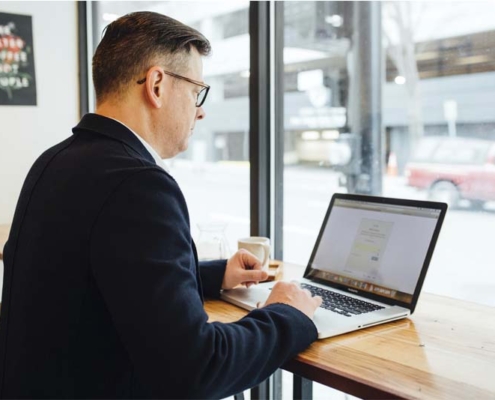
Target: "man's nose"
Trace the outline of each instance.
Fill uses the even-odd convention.
[[[196,115],[196,119],[199,120],[204,119],[206,114],[203,108],[204,107],[198,107],[197,110]]]

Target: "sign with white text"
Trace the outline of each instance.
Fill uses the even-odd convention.
[[[34,56],[32,26],[32,17],[28,16],[4,13],[0,13],[0,105],[36,105],[37,101]]]

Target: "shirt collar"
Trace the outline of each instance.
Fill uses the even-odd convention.
[[[167,172],[169,173],[170,172],[168,168],[168,167],[163,160],[150,144],[146,141],[143,138],[122,122],[114,118],[110,117],[107,117],[111,119],[112,119],[125,127],[135,135],[140,141],[153,158],[158,166],[159,166]]]

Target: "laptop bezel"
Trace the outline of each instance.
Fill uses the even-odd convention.
[[[414,312],[429,266],[440,232],[446,213],[448,207],[446,203],[418,200],[393,198],[351,194],[334,193],[326,213],[304,274],[304,278],[337,289],[387,304],[400,306],[410,310],[411,314]],[[336,199],[361,201],[382,204],[386,204],[434,209],[439,210],[440,214],[429,246],[413,296],[411,303],[404,302],[378,295],[352,287],[348,287],[329,280],[320,279],[310,275],[315,256],[323,235],[329,217]]]

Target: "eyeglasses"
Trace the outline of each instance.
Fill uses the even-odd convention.
[[[170,72],[166,71],[162,71],[168,75],[194,84],[202,87],[202,89],[198,94],[197,96],[196,107],[201,107],[205,101],[209,91],[210,87],[209,85],[196,81],[180,75]],[[142,84],[146,81],[146,77],[136,82],[138,83],[136,84]]]

